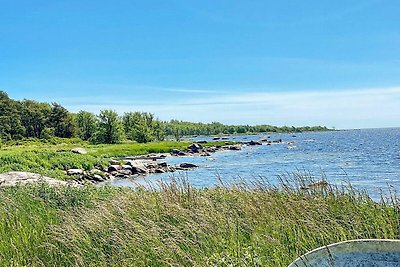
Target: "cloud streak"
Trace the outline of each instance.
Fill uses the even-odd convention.
[[[353,89],[330,91],[281,92],[264,92],[225,94],[210,94],[201,98],[195,97],[174,102],[150,101],[145,102],[124,100],[107,101],[103,100],[98,102],[93,98],[90,103],[83,104],[79,102],[66,104],[71,110],[76,111],[83,109],[97,113],[99,110],[108,108],[116,110],[121,113],[136,110],[148,111],[154,113],[163,120],[168,120],[174,118],[183,120],[209,122],[216,121],[233,124],[267,124],[296,126],[305,125],[325,125],[329,127],[334,126],[341,129],[356,128],[385,127],[399,126],[400,118],[400,87],[392,87],[390,88]]]

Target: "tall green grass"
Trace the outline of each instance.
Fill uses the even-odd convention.
[[[4,151],[0,152],[0,173],[12,171],[24,171],[38,173],[43,175],[65,179],[70,178],[63,172],[68,169],[75,168],[90,170],[97,166],[105,166],[106,162],[104,159],[90,155],[80,155],[64,151],[58,152],[54,150],[44,149],[36,149],[32,150],[18,150]]]
[[[65,139],[59,139],[60,143],[56,145],[50,143],[40,142],[35,139],[30,143],[28,139],[22,143],[4,147],[0,151],[0,173],[12,171],[24,171],[33,172],[56,178],[66,179],[70,178],[65,174],[65,170],[75,168],[90,170],[97,166],[107,166],[107,158],[115,158],[129,156],[144,155],[152,153],[166,153],[170,152],[174,149],[185,149],[192,143],[188,142],[178,142],[170,141],[141,144],[137,143],[128,143],[109,145],[89,145],[82,141],[79,143],[61,143]],[[88,151],[88,154],[82,155],[70,152],[71,148],[75,147],[80,145]],[[206,146],[219,145],[225,144],[224,142],[209,142]]]
[[[399,238],[399,215],[397,202],[374,202],[366,194],[350,189],[325,188],[312,190],[302,190],[290,183],[274,188],[261,181],[250,186],[246,184],[208,189],[194,189],[185,180],[163,185],[154,190],[141,188],[133,190],[103,187],[63,188],[50,188],[44,185],[10,188],[0,188],[0,261],[7,266],[286,266],[299,255],[318,247],[340,241],[359,238]]]

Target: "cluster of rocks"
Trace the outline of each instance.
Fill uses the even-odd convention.
[[[98,183],[106,181],[117,177],[120,178],[129,178],[133,176],[144,176],[150,174],[159,173],[174,172],[180,170],[188,170],[199,167],[197,165],[190,163],[184,163],[177,165],[172,166],[165,162],[160,162],[145,160],[124,160],[118,161],[113,159],[109,161],[110,165],[104,169],[99,168],[88,171],[80,169],[70,169],[66,171],[66,175],[74,176],[78,182],[84,182],[88,181],[94,183]]]
[[[225,143],[225,145],[219,145],[206,147],[201,145],[201,143],[193,143],[184,150],[173,149],[170,154],[173,156],[191,156],[195,155],[200,156],[211,156],[211,154],[219,151],[230,150],[235,150],[233,151],[241,150],[241,148],[243,144],[235,144],[233,145],[229,143]]]
[[[194,143],[182,150],[174,149],[168,154],[153,154],[142,156],[130,157],[126,157],[120,160],[111,159],[107,168],[99,166],[93,170],[87,171],[80,169],[70,169],[66,171],[66,175],[74,176],[76,181],[81,182],[87,181],[95,183],[103,182],[117,177],[122,178],[128,178],[136,175],[140,175],[144,176],[150,174],[159,173],[174,172],[180,170],[188,170],[199,167],[197,165],[190,163],[184,163],[177,165],[169,165],[166,161],[159,162],[160,159],[164,159],[168,156],[184,157],[193,156],[211,156],[211,154],[220,151],[236,151],[241,150],[243,145],[253,146],[265,144],[269,145],[275,143],[282,143],[281,139],[272,141],[265,139],[266,140],[243,142],[234,144],[227,142],[223,145],[207,146],[203,146],[206,141]],[[83,148],[77,148],[71,152],[82,154],[87,153]]]

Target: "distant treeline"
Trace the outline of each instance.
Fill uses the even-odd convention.
[[[209,123],[196,123],[173,120],[169,122],[160,121],[153,114],[145,112],[128,112],[121,116],[112,110],[102,110],[98,115],[85,111],[81,111],[77,114],[69,112],[66,108],[56,103],[52,104],[30,100],[17,101],[9,98],[5,92],[0,91],[0,142],[29,138],[48,139],[53,137],[70,138],[77,137],[95,143],[118,143],[124,140],[129,140],[143,143],[163,140],[168,136],[172,136],[178,140],[184,136],[195,135],[243,134],[248,133],[281,132],[324,131],[330,130],[322,126],[308,127],[279,127],[268,125],[251,126],[247,125],[225,125],[217,122]]]

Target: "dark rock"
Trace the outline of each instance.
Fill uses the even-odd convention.
[[[253,141],[253,140],[247,143],[247,144],[251,146],[260,145],[262,145],[262,143],[257,141]]]
[[[214,147],[209,147],[203,150],[206,152],[212,153],[216,152],[217,149]]]
[[[168,167],[168,163],[166,162],[161,162],[157,164],[159,165],[157,166],[164,168]]]
[[[220,137],[214,137],[213,140],[220,140]]]
[[[183,163],[178,166],[185,169],[196,168],[199,166],[191,163]]]
[[[113,165],[109,166],[107,171],[110,173],[115,172],[121,169],[121,166],[119,165]]]
[[[230,150],[237,151],[241,150],[241,146],[237,145],[232,145],[231,147],[230,145],[228,149]]]
[[[208,142],[204,140],[196,142],[199,144],[206,144]]]
[[[80,147],[71,149],[71,152],[78,154],[87,154],[87,151],[83,148],[78,148]]]
[[[278,140],[273,140],[272,143],[282,143],[282,139],[276,139]]]
[[[129,160],[125,162],[127,163],[124,165],[127,165],[132,166],[136,164],[135,161]]]
[[[188,148],[188,150],[193,151],[191,152],[197,153],[203,148],[200,144],[195,143],[191,144]]]
[[[128,176],[132,174],[132,171],[128,169],[123,169],[119,171],[119,175],[125,175],[123,176],[127,175],[128,175]]]
[[[162,169],[158,168],[160,169],[156,169],[155,172],[156,173],[165,173],[166,171]]]
[[[176,154],[180,152],[180,150],[176,149],[172,149],[171,152],[171,154]]]
[[[136,166],[132,166],[132,174],[144,174],[148,173],[148,172],[147,168],[143,167]]]

